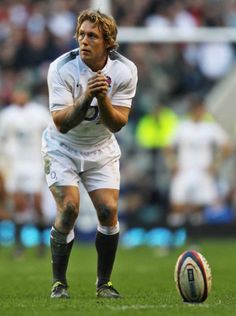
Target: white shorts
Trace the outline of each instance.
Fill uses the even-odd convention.
[[[214,178],[206,172],[201,170],[183,170],[176,175],[172,180],[170,191],[170,199],[171,203],[178,204],[206,205],[212,204],[216,201],[218,194],[217,190],[217,186]]]
[[[117,140],[112,138],[98,146],[94,146],[89,150],[76,149],[67,143],[59,143],[55,140],[50,140],[50,144],[43,141],[42,152],[44,161],[46,178],[49,187],[55,184],[59,186],[68,186],[70,185],[79,187],[79,182],[82,182],[88,192],[103,188],[120,189],[120,172],[119,161],[121,153]]]
[[[33,163],[26,163],[28,164],[18,163],[20,164],[15,164],[11,165],[6,175],[5,180],[6,190],[11,193],[18,192],[20,192],[30,194],[41,192],[43,185],[45,185],[45,176],[43,170],[43,165],[37,166]]]

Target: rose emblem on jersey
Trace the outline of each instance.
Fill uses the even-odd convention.
[[[111,77],[107,76],[106,75],[107,80],[106,80],[109,86],[110,87],[111,87],[111,83],[112,83]]]

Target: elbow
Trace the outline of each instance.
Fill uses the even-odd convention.
[[[59,131],[60,133],[65,134],[69,131],[66,129],[60,128]]]
[[[113,133],[117,133],[118,132],[123,128],[121,127],[117,128],[110,128],[110,131]]]
[[[123,125],[111,126],[110,125],[109,129],[112,133],[116,133],[120,131],[126,124],[121,124]]]
[[[60,133],[65,134],[70,130],[68,128],[64,126],[60,126],[60,128],[58,129]]]
[[[59,132],[63,134],[65,134],[69,131],[68,127],[67,129],[65,125],[64,127],[63,123],[62,125],[56,125],[56,127],[58,131]]]
[[[58,112],[53,112],[53,121],[56,128],[59,133],[65,134],[70,130],[69,125],[67,122],[66,118],[65,118],[62,116],[60,116],[61,112],[62,111],[56,111]]]

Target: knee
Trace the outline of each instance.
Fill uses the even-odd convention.
[[[63,210],[60,217],[61,225],[65,231],[70,231],[73,227],[77,217],[79,208],[78,204],[72,201],[69,201],[65,203],[63,207]]]
[[[111,205],[111,204],[109,205],[100,205],[98,211],[98,216],[99,222],[103,225],[114,225],[117,219],[117,209],[116,205]]]

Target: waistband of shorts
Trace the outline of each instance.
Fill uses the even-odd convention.
[[[91,153],[106,147],[110,145],[111,144],[115,143],[117,141],[112,137],[110,138],[105,140],[99,143],[100,144],[91,145],[91,149],[87,149],[89,148],[84,149],[80,147],[74,148],[72,145],[62,141],[59,141],[59,145],[65,149],[69,151],[74,153],[78,153],[82,155],[87,155]]]
[[[68,141],[55,137],[55,135],[52,135],[48,129],[46,129],[43,134],[42,139],[43,137],[43,147],[48,147],[49,145],[50,144],[56,146],[60,146],[66,150],[67,150],[74,153],[89,154],[93,152],[108,146],[113,143],[113,144],[117,144],[117,141],[113,133],[109,138],[106,138],[99,142],[99,143],[88,146],[79,146],[75,144],[72,142]]]

